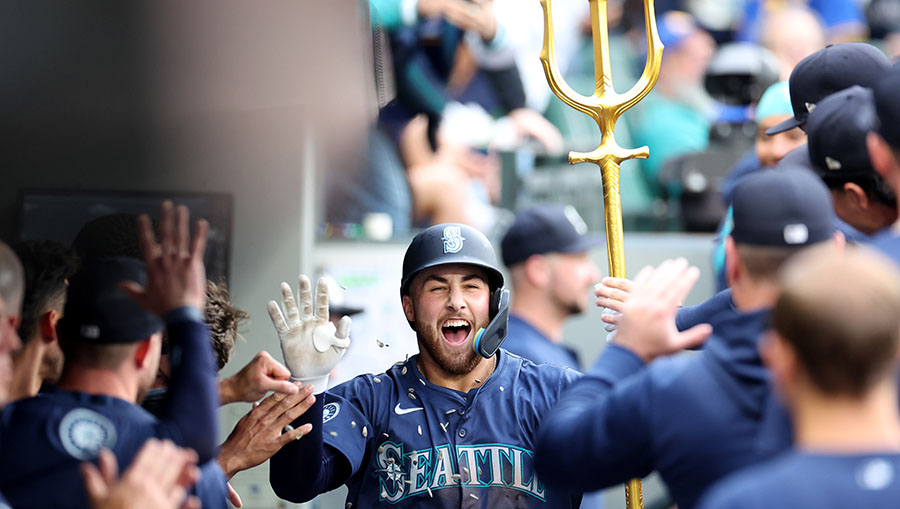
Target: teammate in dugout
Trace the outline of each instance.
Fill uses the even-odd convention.
[[[208,226],[205,221],[198,221],[193,243],[189,234],[187,209],[165,202],[162,211],[160,243],[155,242],[148,218],[142,217],[141,232],[146,264],[128,258],[99,258],[85,261],[77,274],[70,280],[69,295],[58,330],[66,360],[58,388],[7,405],[0,416],[0,489],[14,507],[84,507],[88,500],[79,468],[81,461],[94,461],[102,448],[111,450],[120,466],[129,465],[148,437],[170,438],[178,445],[196,450],[195,461],[215,465],[217,392],[213,357],[206,325],[202,321],[205,275],[202,259]],[[176,352],[171,400],[163,418],[157,419],[136,405],[156,376],[160,350],[160,335],[165,324]],[[218,468],[204,468],[205,475],[195,487],[204,507],[226,507],[226,480]]]
[[[803,168],[784,168],[750,175],[736,188],[734,203],[734,229],[726,244],[727,274],[737,312],[721,312],[706,323],[679,333],[675,321],[678,306],[700,274],[683,260],[664,262],[658,269],[641,271],[624,305],[621,324],[612,343],[601,354],[592,373],[572,386],[543,422],[535,455],[539,474],[551,488],[599,490],[657,470],[679,508],[692,508],[708,487],[726,475],[783,451],[791,444],[781,429],[784,424],[769,387],[769,378],[758,352],[758,337],[766,327],[779,290],[777,272],[784,262],[811,245],[822,244],[840,250],[844,239],[833,231],[833,217],[828,190],[819,178]],[[712,333],[699,354],[683,356],[669,356],[700,343]],[[575,436],[580,447],[568,447]]]
[[[284,314],[273,300],[268,308],[280,338],[285,361],[294,379],[315,386],[316,402],[311,410],[292,424],[295,428],[323,415],[322,425],[314,425],[311,434],[284,447],[270,461],[270,481],[277,495],[293,502],[305,501],[345,483],[349,488],[347,507],[371,507],[385,503],[401,507],[544,507],[553,508],[578,507],[582,494],[546,487],[534,473],[533,453],[537,428],[564,390],[580,375],[571,369],[548,365],[536,365],[499,348],[507,329],[508,297],[492,246],[483,234],[463,224],[443,224],[430,227],[413,238],[404,258],[400,292],[405,315],[417,335],[420,352],[379,375],[366,374],[326,391],[328,374],[349,345],[349,317],[342,318],[337,327],[328,322],[327,287],[321,279],[316,289],[315,314],[308,278],[300,276],[300,310],[287,283],[282,284]]]
[[[842,254],[813,249],[790,261],[782,274],[782,291],[773,310],[773,327],[759,344],[778,396],[790,407],[796,439],[794,449],[772,460],[738,472],[710,489],[699,505],[704,509],[855,508],[897,508],[900,492],[900,415],[897,404],[898,383],[896,374],[900,328],[900,275],[889,259],[867,248],[850,248]]]

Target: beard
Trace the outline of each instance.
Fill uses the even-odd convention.
[[[482,359],[469,342],[467,348],[448,350],[440,330],[433,324],[417,320],[414,323],[419,345],[438,366],[443,371],[449,374],[459,376],[469,374],[478,364]],[[474,333],[481,328],[487,327],[488,323],[484,323],[475,325]]]

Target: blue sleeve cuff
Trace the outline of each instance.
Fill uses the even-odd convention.
[[[163,317],[164,321],[167,326],[175,323],[184,322],[204,322],[204,318],[203,311],[198,308],[190,306],[182,306],[169,312]]]
[[[645,364],[639,356],[627,348],[614,344],[609,344],[604,350],[590,371],[590,374],[612,384],[642,369]]]

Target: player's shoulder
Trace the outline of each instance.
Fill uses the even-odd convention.
[[[505,376],[514,377],[520,381],[531,382],[539,384],[555,384],[568,385],[582,377],[582,373],[565,366],[550,363],[544,364],[538,364],[502,348],[499,354]]]
[[[758,508],[771,507],[778,502],[776,493],[782,492],[781,485],[790,484],[790,480],[798,471],[798,464],[803,460],[793,453],[789,452],[749,467],[727,476],[712,486],[702,498],[698,507],[703,509],[746,508]]]
[[[404,359],[396,362],[388,369],[380,373],[366,373],[358,375],[345,382],[329,388],[328,393],[348,398],[358,397],[368,394],[374,397],[378,397],[394,393],[397,387],[404,384],[400,381],[406,378],[412,373],[417,372],[415,368],[416,356],[408,356]]]

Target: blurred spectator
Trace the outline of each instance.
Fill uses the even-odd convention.
[[[59,344],[56,327],[65,306],[68,281],[77,268],[77,259],[73,252],[60,243],[52,241],[25,241],[13,246],[24,268],[25,276],[25,291],[22,308],[21,321],[18,332],[24,346],[15,356],[15,375],[9,400],[13,401],[37,395],[43,383],[56,384],[63,370],[63,354]]]
[[[825,31],[827,43],[832,43],[864,40],[868,34],[868,30],[860,4],[855,0],[747,0],[744,7],[745,11],[745,17],[736,35],[736,39],[762,42],[762,33],[761,28],[765,23],[767,17],[782,10],[798,5],[807,7],[821,18]],[[788,25],[785,30],[793,30],[794,26]]]
[[[634,110],[631,120],[635,145],[648,145],[651,149],[650,158],[641,161],[643,173],[651,188],[658,189],[657,176],[661,167],[668,159],[684,153],[703,150],[707,147],[711,122],[716,114],[715,104],[703,87],[704,73],[716,47],[710,35],[697,26],[692,16],[682,11],[669,11],[658,20],[660,37],[665,47],[659,80],[653,91]]]
[[[787,80],[794,68],[802,59],[825,46],[825,35],[820,18],[808,8],[801,4],[792,4],[768,14],[762,24],[759,42],[776,56],[779,64],[780,79]]]

